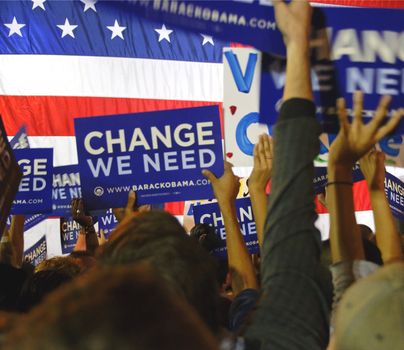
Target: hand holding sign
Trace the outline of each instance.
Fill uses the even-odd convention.
[[[210,170],[203,170],[202,174],[211,182],[215,196],[220,204],[226,204],[234,203],[237,197],[239,190],[240,184],[239,177],[235,176],[232,170],[233,165],[229,162],[225,162],[224,167],[224,172],[222,176],[218,179]]]
[[[82,199],[81,198],[77,198],[72,200],[72,216],[73,220],[77,222],[79,224],[84,228],[88,227],[93,226],[93,218],[85,212],[84,203]]]
[[[376,150],[372,150],[359,160],[361,170],[364,175],[370,191],[375,190],[384,192],[385,169],[384,165],[385,159],[385,154]]]

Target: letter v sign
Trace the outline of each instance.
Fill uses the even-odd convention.
[[[249,56],[246,69],[244,75],[242,74],[240,65],[236,55],[232,51],[228,51],[224,53],[227,60],[233,75],[236,84],[239,91],[245,93],[249,93],[251,87],[257,60],[257,53],[250,53]]]

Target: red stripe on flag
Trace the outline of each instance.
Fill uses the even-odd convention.
[[[74,131],[73,118],[78,117],[108,115],[143,112],[159,110],[186,108],[219,104],[219,108],[222,120],[222,103],[216,102],[192,101],[145,99],[119,98],[90,97],[28,96],[6,96],[2,95],[0,98],[0,115],[2,116],[8,135],[14,135],[23,124],[27,125],[28,133],[29,136],[74,136]]]

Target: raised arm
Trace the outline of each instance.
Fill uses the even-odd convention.
[[[354,98],[354,106],[353,110],[354,116],[352,124],[349,123],[344,99],[340,99],[336,102],[340,124],[340,130],[330,149],[328,164],[328,182],[327,201],[330,214],[330,237],[331,251],[333,262],[350,261],[357,259],[363,259],[364,255],[362,242],[354,214],[352,184],[352,168],[356,162],[370,150],[378,141],[395,128],[403,114],[402,110],[396,112],[392,118],[383,126],[381,125],[386,115],[390,101],[390,97],[383,97],[380,101],[378,108],[372,121],[365,125],[362,120],[363,106],[363,94],[355,91]]]
[[[25,216],[21,215],[13,215],[11,219],[11,223],[9,231],[6,228],[0,243],[0,262],[8,264],[13,266],[17,268],[20,268],[23,262],[24,244],[24,226]]]
[[[233,173],[231,164],[226,161],[224,173],[221,178],[216,178],[214,174],[208,170],[203,171],[204,176],[208,178],[211,183],[222,214],[226,233],[226,242],[228,257],[228,262],[229,268],[232,274],[232,288],[235,295],[248,288],[254,289],[258,289],[258,285],[255,272],[251,258],[248,252],[241,232],[239,223],[237,219],[236,208],[235,203],[240,184],[239,179]]]
[[[95,230],[92,216],[88,215],[85,211],[84,204],[82,199],[73,199],[72,204],[72,215],[74,220],[81,225],[81,228],[78,240],[76,244],[75,251],[80,250],[85,250],[93,254],[94,254],[99,245],[97,234]],[[84,242],[85,240],[85,248],[84,246]]]
[[[394,219],[386,197],[384,184],[385,176],[385,166],[384,168],[385,154],[379,151],[372,150],[360,159],[360,166],[368,185],[374,217],[376,230],[376,242],[382,254],[384,264],[403,260],[403,256],[401,248],[401,239]]]
[[[260,135],[258,143],[254,146],[254,164],[252,172],[248,180],[248,185],[252,207],[256,224],[258,241],[261,250],[263,243],[264,227],[267,210],[267,201],[266,188],[271,178],[272,173],[273,151],[273,144],[271,136],[265,134]]]

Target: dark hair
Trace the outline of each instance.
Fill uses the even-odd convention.
[[[134,349],[143,350],[166,349],[170,350],[193,349],[201,350],[217,348],[213,337],[194,312],[182,299],[175,296],[167,285],[145,264],[132,267],[118,267],[99,270],[95,269],[92,273],[83,275],[64,287],[59,289],[47,297],[44,302],[27,315],[10,334],[6,340],[5,349],[22,350],[74,349],[79,350],[104,350],[116,348],[121,350]]]
[[[81,270],[79,265],[71,257],[56,257],[44,261],[37,266],[34,273],[26,280],[21,292],[18,304],[19,310],[25,312],[30,310],[34,306],[40,303],[45,296],[62,285],[70,281],[79,274]]]
[[[205,223],[201,223],[196,225],[191,229],[190,233],[190,237],[198,241],[200,245],[210,253],[215,249],[220,247],[220,240],[217,236],[214,227]]]
[[[142,213],[123,226],[119,228],[120,232],[116,238],[104,245],[99,258],[100,264],[109,266],[136,263],[147,261],[153,266],[168,284],[187,300],[196,310],[213,332],[218,332],[220,323],[217,306],[219,296],[217,278],[215,271],[215,263],[211,256],[185,233],[183,228],[176,219],[166,212],[155,211]]]

